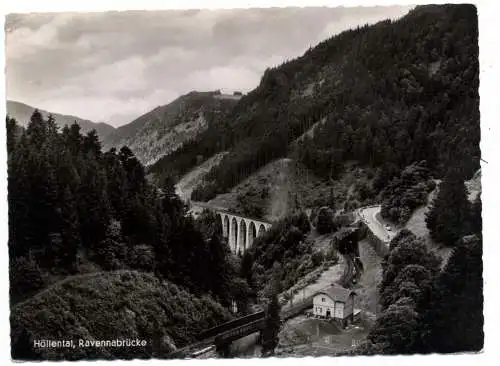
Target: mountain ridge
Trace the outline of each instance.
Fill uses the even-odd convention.
[[[217,90],[204,92],[194,91],[182,95],[170,103],[157,107],[133,120],[133,121],[118,128],[105,138],[103,142],[104,149],[119,148],[125,145],[129,147],[143,164],[150,165],[154,163],[163,156],[179,148],[185,143],[196,138],[199,134],[207,129],[209,125],[233,107],[241,97],[236,95],[227,98]]]
[[[55,119],[57,124],[61,129],[65,125],[72,125],[75,121],[80,125],[82,132],[86,133],[95,128],[101,139],[103,139],[116,128],[104,122],[96,122],[75,116],[51,112],[32,106],[22,102],[7,99],[6,110],[9,117],[14,118],[20,126],[26,127],[33,113],[36,109],[46,118],[51,114]]]

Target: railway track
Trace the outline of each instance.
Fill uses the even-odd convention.
[[[347,255],[343,255],[345,260],[346,265],[343,274],[338,283],[344,287],[349,287],[358,276],[363,271],[362,264],[359,259],[350,254],[345,254]]]

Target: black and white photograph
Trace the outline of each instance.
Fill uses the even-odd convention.
[[[10,352],[12,361],[53,361],[159,359],[251,359],[300,357],[480,353],[484,349],[482,171],[489,158],[481,155],[479,32],[478,8],[471,4],[335,6],[9,13],[5,17],[6,143]]]

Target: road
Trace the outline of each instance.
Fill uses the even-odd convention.
[[[394,237],[396,233],[396,229],[394,227],[390,232],[384,227],[384,223],[379,220],[381,207],[380,204],[376,206],[372,206],[360,209],[358,212],[358,214],[361,218],[368,226],[371,231],[375,235],[380,239],[388,244],[393,237]]]

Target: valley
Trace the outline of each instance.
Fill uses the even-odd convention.
[[[45,111],[11,105],[7,123],[9,185],[9,259],[12,356],[20,360],[58,360],[287,357],[472,352],[482,350],[482,224],[477,31],[477,15],[474,5],[417,6],[402,17],[356,27],[327,38],[295,58],[264,69],[257,87],[246,93],[191,90],[117,128],[82,120],[69,128],[62,128],[72,116],[54,115],[54,122]],[[77,339],[138,338],[147,345],[131,350],[107,347],[72,350],[40,349],[32,347],[35,339],[55,339],[63,335]],[[206,73],[204,80],[217,80],[217,74]],[[186,53],[185,67],[190,64],[190,53]]]

